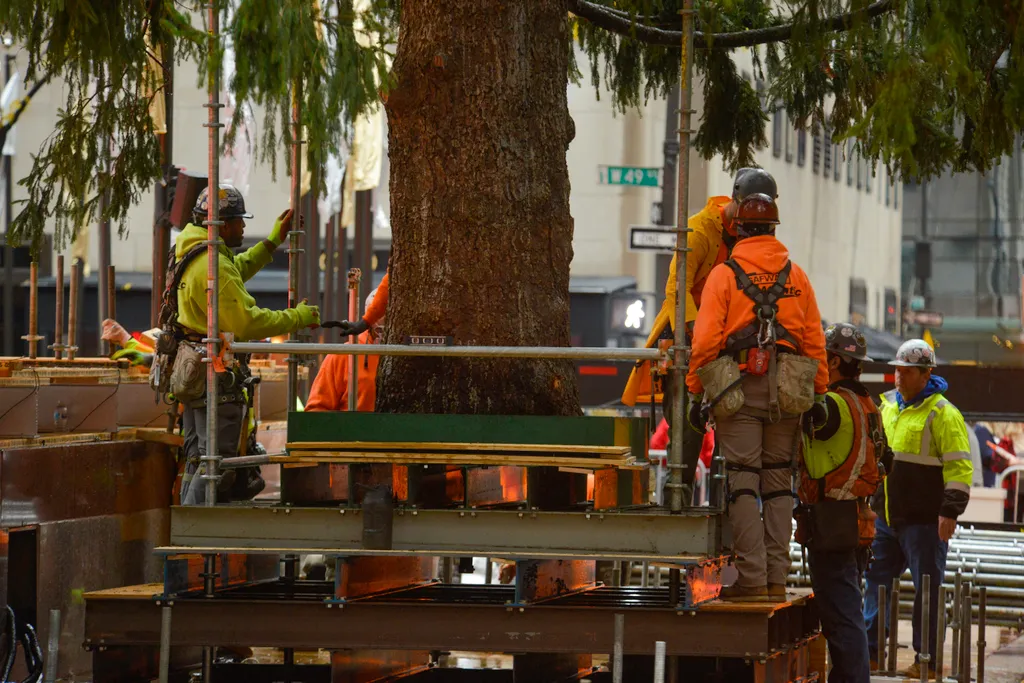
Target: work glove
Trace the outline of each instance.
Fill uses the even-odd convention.
[[[292,227],[293,219],[293,213],[291,209],[287,209],[276,219],[271,232],[268,238],[276,246],[280,246],[287,238]],[[300,214],[299,222],[300,230],[304,224],[304,218]]]
[[[824,394],[816,394],[812,407],[804,415],[804,426],[809,436],[812,435],[814,430],[824,425],[828,418],[828,410]]]
[[[111,355],[112,360],[119,360],[124,359],[129,361],[130,365],[135,366],[144,366],[148,367],[152,365],[153,354],[144,352],[136,348],[123,348]]]
[[[360,319],[354,322],[348,321],[342,321],[339,326],[342,336],[359,335],[369,329],[369,326],[365,320]]]
[[[699,394],[694,394],[690,393],[689,398],[688,421],[691,427],[700,434],[706,433],[706,424],[708,420],[708,410],[703,404],[703,396]]]
[[[299,314],[300,323],[298,328],[314,328],[320,326],[320,315],[318,306],[309,306],[304,299],[294,308]]]

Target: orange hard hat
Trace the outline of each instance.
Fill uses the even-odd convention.
[[[734,221],[741,224],[765,224],[776,225],[780,223],[777,203],[768,194],[756,193],[747,196],[740,203]]]

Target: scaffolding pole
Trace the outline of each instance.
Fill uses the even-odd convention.
[[[206,465],[202,477],[206,488],[205,501],[206,506],[214,506],[216,499],[219,458],[218,439],[218,396],[217,375],[214,360],[218,354],[219,314],[219,228],[221,224],[218,193],[219,189],[220,109],[223,105],[219,102],[220,76],[215,57],[218,49],[219,29],[219,17],[215,0],[210,0],[206,7],[208,11],[208,59],[212,61],[207,75],[208,95],[208,121],[205,125],[208,129],[208,212],[206,224],[207,228],[207,306],[206,367],[207,389],[206,422],[207,437],[206,452],[199,460]]]
[[[686,328],[686,296],[688,241],[687,221],[689,188],[689,152],[692,97],[693,0],[684,0],[682,14],[682,39],[678,179],[676,222],[676,287],[677,291],[671,369],[671,437],[668,454],[670,505],[671,512],[680,512],[684,505],[684,479],[689,473],[683,471],[684,440],[689,436],[686,421],[687,410],[685,381],[689,358],[688,342]]]
[[[296,355],[366,355],[389,356],[499,358],[595,359],[628,361],[647,360],[658,361],[662,355],[657,348],[564,347],[484,346],[445,346],[386,344],[330,344],[291,342],[276,343],[260,342],[229,342],[228,349],[231,353],[248,353],[252,354],[285,353]]]
[[[293,85],[292,118],[291,181],[291,208],[292,212],[291,227],[289,234],[288,267],[289,280],[288,289],[288,308],[295,308],[298,304],[301,259],[304,251],[301,247],[301,238],[304,232],[301,228],[301,151],[302,139],[301,118],[302,82],[299,78]],[[288,411],[295,411],[298,394],[298,367],[300,360],[296,354],[292,353],[288,356],[287,391]],[[294,342],[300,339],[297,331],[290,334],[290,339]]]

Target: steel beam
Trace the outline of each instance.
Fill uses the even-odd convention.
[[[792,604],[778,605],[709,605],[694,613],[663,609],[626,607],[621,604],[563,604],[559,601],[535,607],[510,607],[503,604],[471,604],[366,600],[347,603],[342,610],[329,608],[320,601],[233,599],[176,599],[175,604],[171,647],[204,645],[247,646],[256,643],[266,647],[344,649],[459,650],[516,653],[588,654],[613,651],[615,613],[625,614],[623,654],[653,656],[656,640],[665,641],[668,656],[686,655],[759,659],[794,642],[789,629],[776,629],[772,623],[784,614],[787,622],[800,624],[803,638],[811,635],[816,627],[809,605]],[[154,645],[160,641],[161,609],[153,595],[129,599],[108,595],[86,595],[85,646]]]
[[[527,559],[563,558],[669,561],[692,565],[716,554],[714,543],[717,517],[704,514],[525,512],[494,510],[397,510],[393,516],[392,549],[367,551],[363,546],[364,516],[359,509],[333,508],[227,507],[208,508],[191,506],[172,508],[171,547],[163,550],[169,553],[196,552],[200,549],[248,553],[313,552],[343,555],[354,554],[505,557]]]

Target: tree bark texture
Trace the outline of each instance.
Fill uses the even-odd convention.
[[[572,256],[573,221],[570,212],[566,151],[575,129],[567,108],[567,72],[570,47],[566,0],[454,0],[446,3],[412,0],[403,3],[394,71],[397,81],[386,102],[389,125],[391,216],[393,235],[386,343],[402,343],[407,335],[446,335],[459,345],[569,346],[569,269]],[[581,411],[572,361],[384,358],[378,374],[377,411],[390,412],[575,415]]]

